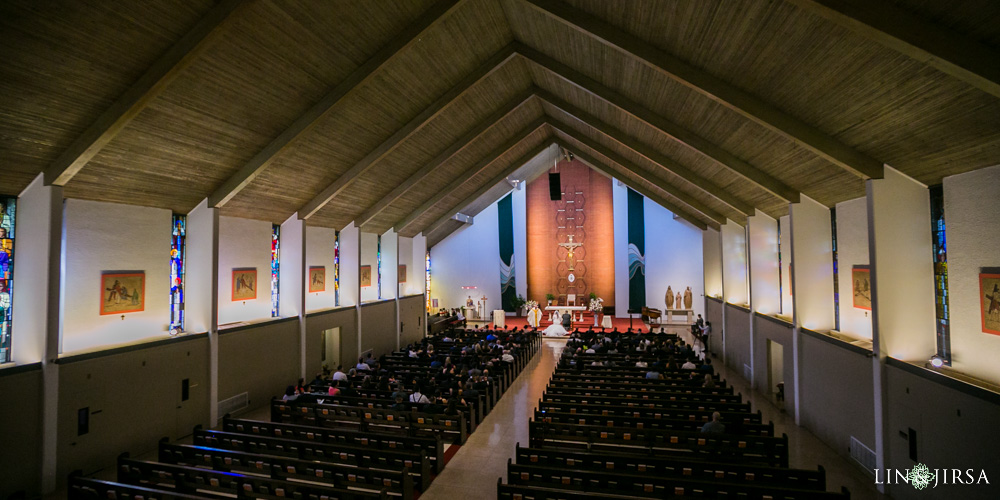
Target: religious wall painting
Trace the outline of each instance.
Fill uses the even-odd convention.
[[[990,274],[982,273],[979,277],[981,310],[982,330],[985,333],[1000,335],[1000,274]]]
[[[872,289],[870,275],[870,269],[867,267],[854,267],[852,270],[853,307],[867,310],[871,310],[871,293]]]
[[[242,268],[240,269],[233,269],[232,274],[232,301],[237,301],[254,300],[257,296],[257,272],[256,268]]]
[[[310,293],[317,292],[321,292],[325,291],[325,266],[311,266],[309,269],[309,285],[308,289]]]
[[[360,266],[359,278],[361,287],[370,287],[372,283],[372,274],[371,265]]]
[[[102,274],[100,294],[101,298],[100,315],[122,314],[143,311],[145,298],[145,272],[107,272]]]
[[[397,275],[398,283],[406,283],[407,279],[406,275],[407,267],[405,264],[399,264],[397,270]]]

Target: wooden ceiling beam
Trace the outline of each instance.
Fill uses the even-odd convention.
[[[550,117],[549,125],[559,132],[585,146],[594,152],[618,164],[637,177],[649,183],[665,193],[673,197],[687,207],[681,207],[676,204],[670,204],[687,214],[701,214],[702,217],[719,224],[725,224],[726,217],[716,212],[691,196],[658,178],[650,179],[647,174],[620,155],[590,138],[574,130],[567,124],[557,119]],[[697,219],[697,215],[693,215]]]
[[[422,15],[332,89],[322,98],[299,117],[228,179],[209,196],[209,206],[222,207],[253,181],[258,176],[283,152],[287,150],[299,139],[311,130],[355,89],[368,81],[396,55],[407,48],[419,42],[425,32],[437,25],[462,5],[465,0],[441,0]]]
[[[657,129],[672,139],[757,185],[787,203],[798,202],[800,193],[772,176],[751,165],[723,148],[670,121],[638,103],[544,54],[532,48],[519,44],[516,51],[533,63],[557,76],[568,83],[614,106]]]
[[[883,177],[884,164],[844,144],[813,126],[780,110],[771,104],[652,45],[591,15],[555,0],[523,0],[529,5],[587,37],[607,46],[612,47],[666,76],[789,139],[819,156],[864,179]],[[988,62],[995,65],[996,59]]]
[[[996,97],[1000,97],[1000,53],[977,41],[936,25],[896,7],[888,2],[857,0],[787,0],[792,4],[807,12],[820,16],[838,25],[971,85]]]
[[[223,30],[227,20],[232,18],[234,13],[249,2],[242,0],[221,0],[189,31],[148,68],[144,74],[109,107],[44,170],[44,181],[46,185],[64,186],[95,156],[108,144],[214,42]]]
[[[544,90],[539,90],[537,94],[539,98],[572,117],[584,123],[618,143],[632,150],[665,170],[667,170],[700,189],[706,194],[729,206],[744,216],[754,215],[754,208],[749,204],[740,200],[734,195],[725,191],[722,187],[715,184],[652,148],[602,121],[598,118]]]
[[[540,154],[548,148],[552,143],[548,141],[543,141],[543,143],[531,150],[514,161],[499,174],[486,183],[481,186],[472,194],[468,196],[454,206],[441,217],[421,231],[429,235],[453,217],[457,213],[463,209],[476,201],[497,185],[505,182],[506,177],[512,174],[532,159]],[[486,157],[488,165],[497,159],[500,155],[493,155],[492,153]]]
[[[536,89],[530,88],[515,97],[454,142],[377,202],[362,213],[355,221],[356,225],[363,227],[368,224],[415,185],[419,183],[443,163],[467,146],[471,142],[526,103],[533,97]]]
[[[407,216],[393,225],[396,232],[401,233],[420,217],[423,213],[432,208],[444,198],[460,187],[466,182],[489,166],[495,159],[514,147],[531,134],[546,124],[544,118],[539,118],[525,127],[510,139],[493,150],[473,166],[457,177],[446,186],[438,190],[435,194]]]
[[[513,45],[509,44],[463,79],[365,156],[297,211],[306,219],[310,218],[331,200],[345,190],[353,182],[379,161],[391,153],[395,148],[408,139],[439,115],[449,106],[464,95],[472,88],[496,72],[516,56]]]
[[[693,216],[683,209],[668,201],[651,190],[643,186],[641,182],[629,182],[628,174],[615,167],[598,161],[594,158],[582,152],[576,147],[557,139],[556,143],[562,147],[572,151],[575,156],[586,163],[591,167],[609,177],[620,180],[629,187],[675,214],[701,230],[705,230],[709,227],[718,230],[718,225],[713,222],[710,226],[698,218]]]

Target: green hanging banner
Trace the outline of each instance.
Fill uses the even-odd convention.
[[[628,307],[629,311],[638,311],[646,305],[645,289],[644,224],[643,196],[631,189],[627,189],[628,245],[629,295]]]
[[[499,251],[500,257],[501,298],[503,311],[516,312],[515,304],[517,296],[516,287],[514,257],[513,228],[512,195],[509,194],[498,202]]]

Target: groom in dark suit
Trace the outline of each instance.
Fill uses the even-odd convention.
[[[562,321],[561,323],[564,328],[568,331],[569,331],[572,325],[572,317],[570,313],[567,312],[562,315]]]

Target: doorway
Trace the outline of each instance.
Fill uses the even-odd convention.
[[[322,355],[321,364],[324,369],[332,371],[336,370],[337,366],[341,364],[341,327],[335,327],[321,332],[321,339],[322,343],[321,350]]]
[[[784,368],[783,364],[784,360],[783,350],[783,345],[768,338],[767,343],[768,390],[768,394],[774,397],[775,401],[780,403],[784,401]]]

